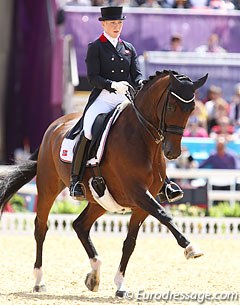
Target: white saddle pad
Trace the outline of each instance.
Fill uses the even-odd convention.
[[[112,115],[103,133],[97,152],[96,157],[89,160],[88,159],[87,165],[91,165],[93,166],[100,162],[104,151],[105,145],[109,131],[111,127],[116,121],[120,114],[126,107],[130,102],[127,99],[126,101],[118,105]],[[60,159],[64,162],[68,163],[72,163],[73,157],[73,151],[76,144],[79,138],[80,137],[77,137],[73,140],[65,138],[64,137],[63,141],[61,145],[60,154]]]

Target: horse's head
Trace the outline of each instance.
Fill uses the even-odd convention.
[[[195,106],[195,91],[202,86],[203,86],[207,79],[208,74],[196,81],[192,81],[189,77],[177,73],[173,71],[165,71],[159,72],[157,71],[155,76],[150,76],[148,80],[144,81],[144,85],[137,95],[132,105],[139,120],[147,132],[148,136],[158,144],[163,143],[164,155],[169,159],[176,159],[181,153],[181,141],[185,127],[189,117]]]
[[[171,71],[169,73],[170,83],[166,95],[163,95],[164,103],[160,102],[158,108],[158,115],[160,123],[159,129],[162,134],[164,138],[163,142],[164,144],[164,152],[165,156],[169,159],[176,159],[181,153],[181,141],[185,127],[189,117],[195,106],[194,100],[195,96],[194,94],[197,89],[204,85],[206,81],[208,76],[207,74],[201,78],[196,81],[192,81],[191,79],[184,75],[177,74]]]

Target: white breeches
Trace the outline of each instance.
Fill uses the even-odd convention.
[[[92,138],[92,134],[91,132],[93,124],[97,116],[102,113],[107,113],[114,109],[118,104],[122,103],[126,99],[125,95],[112,93],[104,89],[93,103],[88,109],[85,114],[83,121],[83,128],[85,137],[89,139],[90,141]]]

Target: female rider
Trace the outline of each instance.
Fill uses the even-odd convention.
[[[110,6],[101,8],[101,17],[99,17],[103,28],[103,33],[98,39],[93,42],[89,43],[86,57],[87,73],[88,79],[93,88],[83,115],[83,134],[80,138],[75,150],[72,167],[70,190],[70,196],[83,199],[86,197],[84,185],[81,183],[87,160],[87,153],[92,136],[91,131],[94,121],[99,114],[109,112],[119,104],[126,100],[125,94],[128,92],[129,84],[139,91],[142,85],[142,75],[136,51],[134,47],[131,43],[122,40],[120,36],[123,26],[124,19],[127,17],[122,14],[122,7],[114,7]],[[161,195],[161,200],[165,199],[170,201],[174,201],[182,197],[183,192],[180,188],[176,189],[171,188],[170,184],[165,182],[163,188],[160,193]]]

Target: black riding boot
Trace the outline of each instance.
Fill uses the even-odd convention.
[[[75,151],[72,164],[71,181],[69,189],[70,189],[70,196],[76,199],[86,199],[86,192],[84,184],[82,183],[83,175],[85,170],[86,164],[88,157],[88,151],[91,140],[88,140],[84,135],[80,137],[80,138],[75,149]]]
[[[171,181],[166,177],[166,178],[162,187],[158,195],[159,195],[160,201],[163,202],[174,202],[179,200],[184,197],[183,196],[184,192],[181,189],[176,183]]]

